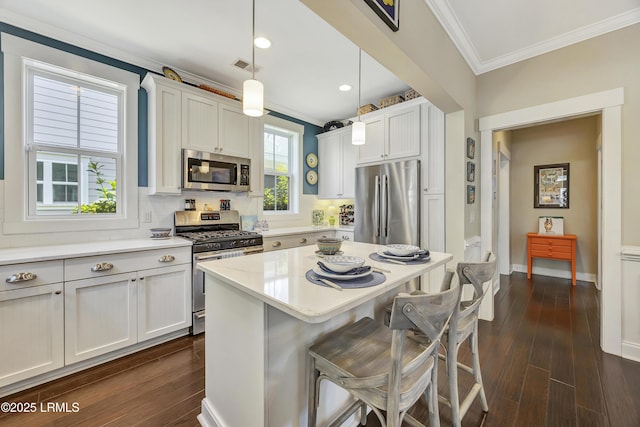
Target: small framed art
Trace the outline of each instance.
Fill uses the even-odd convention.
[[[399,0],[364,0],[375,12],[394,32],[399,30]]]
[[[467,185],[467,204],[473,204],[475,201],[475,185]]]
[[[475,141],[474,139],[469,137],[467,140],[466,154],[469,159],[474,159],[475,155]]]
[[[467,170],[466,168],[467,174],[467,181],[470,182],[474,182],[475,180],[475,163],[468,161],[467,162]]]

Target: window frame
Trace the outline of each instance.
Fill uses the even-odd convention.
[[[270,176],[275,177],[275,185],[277,188],[277,181],[280,176],[287,176],[289,180],[288,210],[270,210],[264,211],[264,199],[263,202],[263,212],[276,215],[281,215],[295,213],[292,209],[294,205],[292,202],[295,197],[293,192],[295,176],[294,154],[296,141],[296,136],[294,132],[286,131],[281,128],[269,125],[264,125],[263,137],[268,131],[275,136],[277,135],[288,139],[287,167],[287,171],[285,174],[274,169],[271,174],[267,172],[265,167],[263,171],[263,177]],[[275,165],[275,151],[274,153],[274,167]]]
[[[5,184],[17,190],[9,194],[5,191],[5,216],[2,231],[7,234],[107,230],[139,227],[138,216],[137,162],[138,156],[138,93],[140,85],[140,75],[122,69],[14,36],[6,33],[1,33],[1,40],[4,59],[5,159]],[[36,187],[36,167],[29,168],[30,148],[27,144],[27,121],[26,78],[27,67],[36,63],[44,69],[51,67],[62,70],[68,77],[97,82],[101,85],[116,85],[124,89],[121,101],[121,134],[119,138],[121,157],[117,175],[119,212],[115,214],[102,214],[77,216],[67,215],[48,216],[44,215],[30,215],[29,206],[31,202],[35,205],[35,193],[32,202],[28,197],[31,179]]]
[[[259,207],[262,214],[268,221],[279,222],[285,222],[301,220],[303,216],[300,212],[300,206],[302,195],[301,175],[302,167],[301,155],[304,136],[304,126],[278,117],[267,115],[264,121],[264,128],[270,127],[293,135],[293,142],[291,147],[290,162],[291,172],[289,211],[263,211],[263,201]],[[265,171],[263,169],[261,178],[264,182]],[[264,159],[264,144],[261,153],[262,159]],[[264,142],[264,131],[260,134]]]

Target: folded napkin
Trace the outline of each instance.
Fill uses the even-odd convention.
[[[362,274],[370,271],[371,270],[371,266],[363,266],[355,268],[352,269],[346,272],[337,272],[333,270],[332,270],[323,263],[320,261],[316,262],[320,268],[324,271],[328,273],[339,275],[353,275]]]
[[[423,249],[412,254],[403,256],[395,255],[392,253],[387,251],[383,252],[386,255],[400,257],[410,259],[416,259],[425,258],[430,256],[430,252],[426,249]]]

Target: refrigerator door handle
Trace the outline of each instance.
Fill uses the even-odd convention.
[[[383,188],[384,206],[384,236],[386,239],[389,235],[389,179],[388,175],[383,175],[383,180],[382,184]]]
[[[381,214],[380,207],[380,177],[376,175],[375,177],[374,196],[374,226],[376,231],[375,233],[376,237],[380,237],[380,212]]]

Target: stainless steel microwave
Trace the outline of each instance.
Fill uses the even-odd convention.
[[[182,163],[183,167],[182,182],[182,188],[188,190],[230,191],[231,192],[246,192],[250,190],[250,171],[251,163],[250,159],[183,149],[182,152]]]

